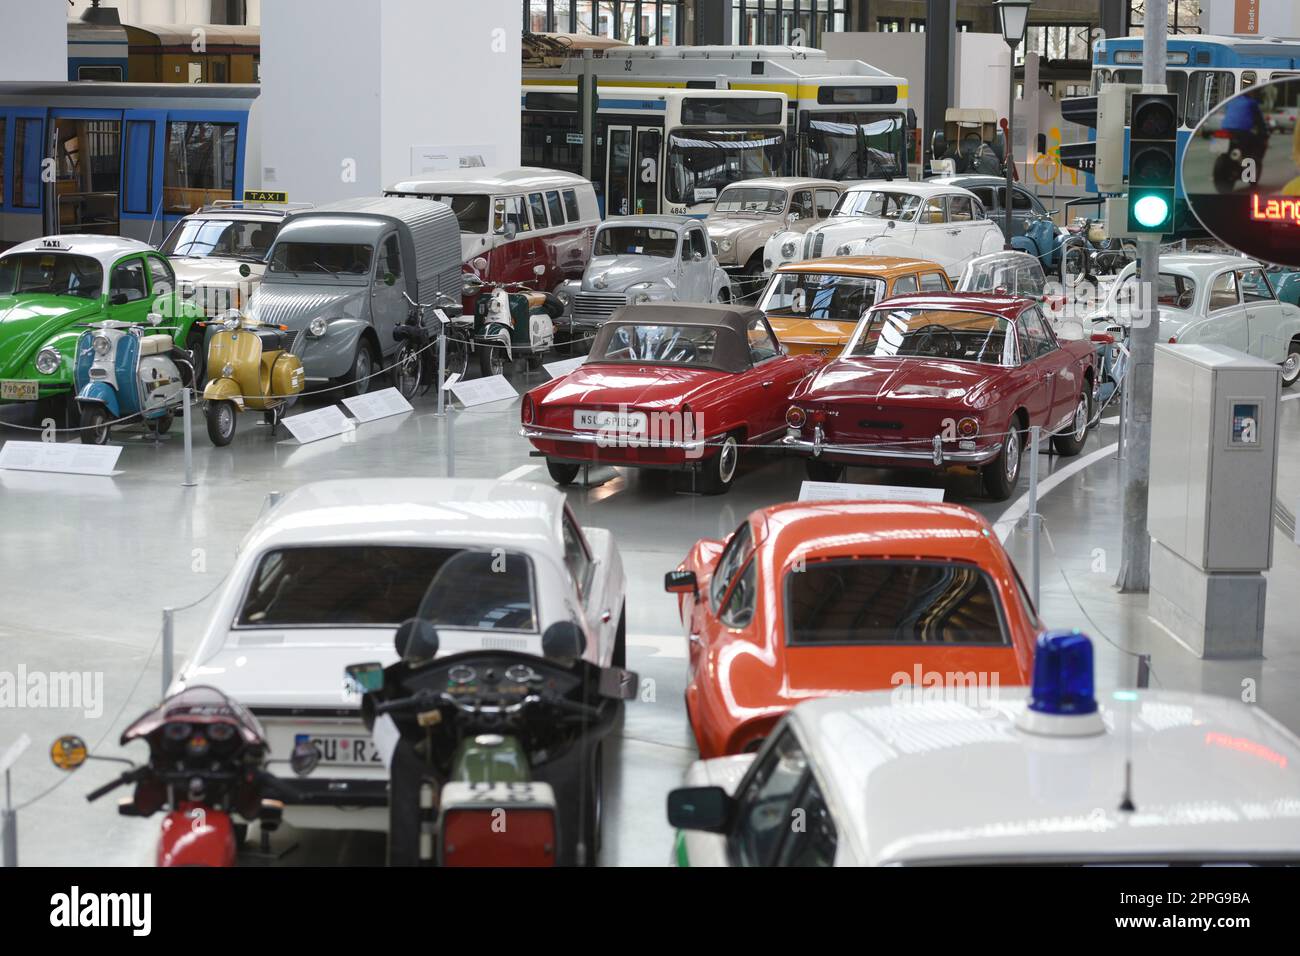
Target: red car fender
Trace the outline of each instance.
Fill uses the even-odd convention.
[[[156,866],[162,867],[198,866],[221,867],[232,867],[236,864],[237,846],[233,825],[227,813],[193,803],[183,803],[180,808],[167,814],[163,821],[158,845]]]

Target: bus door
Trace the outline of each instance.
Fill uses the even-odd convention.
[[[661,177],[663,136],[661,128],[637,128],[637,167],[634,179],[634,200],[633,209],[639,214],[656,214],[660,212]]]
[[[658,127],[626,126],[608,126],[606,149],[605,215],[654,214],[660,212],[661,174],[663,139],[662,130]]]
[[[607,130],[606,147],[605,216],[633,215],[632,156],[633,127],[629,126],[610,126]]]
[[[119,201],[122,168],[121,127],[121,112],[102,110],[52,111],[50,137],[54,174],[52,210],[58,233],[118,235],[120,230]]]

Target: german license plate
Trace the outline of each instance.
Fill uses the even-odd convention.
[[[579,410],[574,411],[574,430],[596,430],[623,433],[645,433],[648,422],[646,413],[642,412],[623,413],[603,410]]]
[[[0,382],[0,399],[19,401],[36,401],[39,396],[38,382],[29,380],[5,380]]]
[[[323,734],[315,735],[301,734],[295,736],[295,745],[305,742],[311,743],[319,755],[322,764],[337,765],[362,766],[374,765],[382,767],[382,757],[379,749],[368,736]]]

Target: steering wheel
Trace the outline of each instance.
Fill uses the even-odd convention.
[[[960,342],[950,329],[937,323],[932,323],[919,328],[915,334],[919,337],[915,352],[938,356],[952,357],[963,352]],[[951,344],[951,348],[942,352],[937,350],[935,339],[940,336],[945,336]],[[930,330],[938,330],[937,334]]]

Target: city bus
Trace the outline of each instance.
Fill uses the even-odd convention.
[[[746,46],[633,47],[596,51],[589,65],[603,96],[616,87],[695,90],[745,90],[784,94],[787,100],[785,164],[781,174],[850,181],[907,174],[909,164],[922,162],[915,112],[908,106],[908,81],[856,60],[831,60],[821,50],[799,47]],[[553,65],[524,68],[525,89],[538,85],[574,89],[585,65],[580,56],[573,55]]]
[[[735,181],[780,174],[786,160],[785,94],[735,90],[644,89],[620,86],[599,89],[591,174],[602,216],[664,213],[706,217],[721,190]],[[523,165],[582,173],[583,130],[577,92],[573,86],[525,86],[521,96]]]

